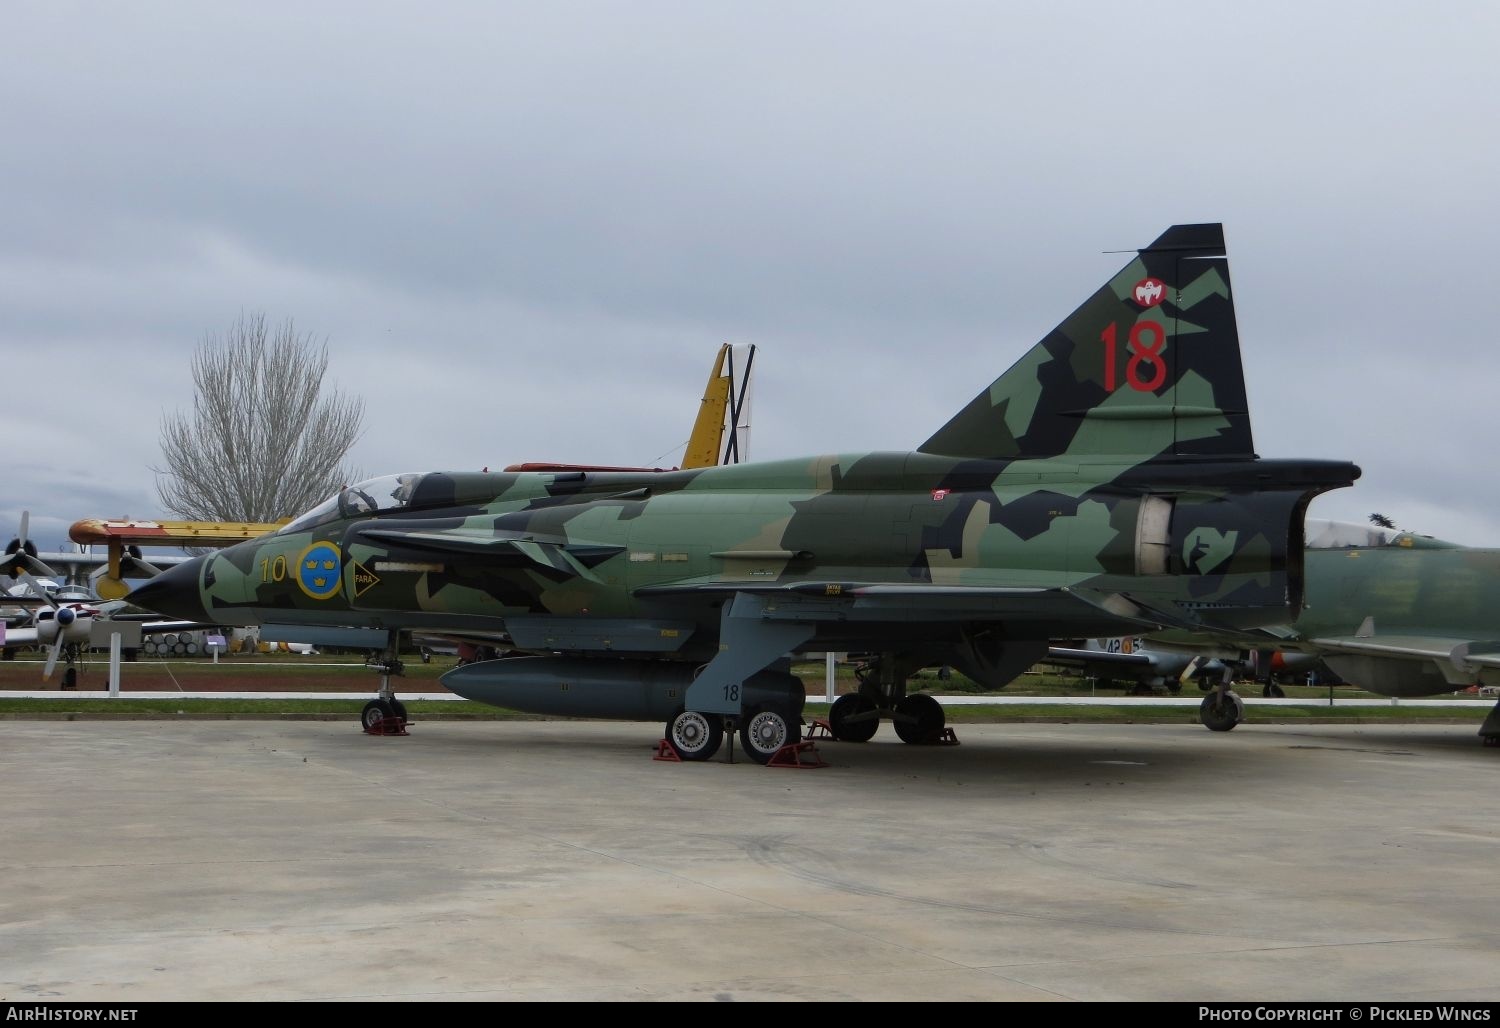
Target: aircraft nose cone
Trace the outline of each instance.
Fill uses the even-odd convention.
[[[200,583],[203,566],[208,558],[198,557],[177,565],[150,579],[132,591],[124,598],[127,603],[154,611],[167,617],[206,623],[208,618],[203,605]]]

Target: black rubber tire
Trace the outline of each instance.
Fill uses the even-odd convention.
[[[1225,732],[1230,731],[1239,724],[1243,716],[1243,707],[1237,695],[1232,692],[1227,692],[1220,703],[1220,694],[1214,693],[1206,696],[1200,705],[1200,721],[1212,731]]]
[[[751,758],[762,765],[767,764],[776,753],[785,746],[797,743],[801,740],[801,723],[799,719],[783,710],[772,707],[763,707],[755,711],[747,713],[742,719],[739,731],[742,747]]]
[[[866,743],[875,735],[880,726],[881,718],[877,704],[867,697],[854,693],[849,693],[838,697],[830,707],[828,718],[830,731],[836,741]]]
[[[722,719],[719,715],[685,711],[679,711],[666,722],[665,738],[682,761],[707,761],[717,754],[722,745],[724,733]]]
[[[387,701],[380,699],[370,700],[364,707],[361,716],[362,727],[368,732],[380,721],[389,718],[393,718],[397,715],[392,705]]]
[[[898,737],[907,744],[918,744],[934,741],[944,727],[946,719],[942,706],[934,697],[924,694],[914,694],[902,698],[896,705],[892,722]]]
[[[395,716],[404,724],[409,723],[407,708],[400,700],[393,699],[388,701]]]
[[[1278,684],[1273,682],[1265,685],[1263,689],[1263,698],[1284,698],[1285,694],[1284,689]]]

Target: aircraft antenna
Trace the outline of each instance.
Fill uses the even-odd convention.
[[[650,462],[653,465],[657,465],[669,455],[686,446],[688,441],[686,439],[681,443],[677,444]]]

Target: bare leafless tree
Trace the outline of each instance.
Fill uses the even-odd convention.
[[[270,331],[263,314],[241,314],[224,337],[208,334],[195,354],[192,369],[196,390],[192,415],[179,412],[164,415],[160,426],[164,468],[155,468],[157,497],[168,512],[187,519],[270,522],[298,514],[347,484],[352,474],[341,462],[362,431],[364,401],[341,396],[336,390],[322,396],[328,347],[296,332],[290,317]]]

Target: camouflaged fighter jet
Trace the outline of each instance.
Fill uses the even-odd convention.
[[[1359,477],[1351,462],[1260,460],[1253,447],[1222,227],[1201,223],[1168,230],[914,451],[839,454],[662,473],[579,471],[399,474],[345,490],[273,534],[184,564],[135,590],[130,601],[169,614],[233,625],[276,620],[501,632],[523,656],[464,665],[443,675],[443,685],[468,698],[520,710],[665,722],[668,741],[684,760],[708,760],[736,728],[747,753],[762,764],[800,737],[805,691],[788,666],[797,651],[829,650],[877,653],[857,692],[838,698],[828,716],[838,739],[867,741],[887,718],[904,742],[938,738],[946,720],[937,699],[907,691],[908,677],[923,666],[952,665],[989,689],[1003,686],[1045,656],[1050,638],[1138,634],[1163,627],[1240,629],[1287,622],[1302,605],[1303,515],[1313,496]],[[1233,694],[1221,686],[1204,701],[1204,720],[1239,716]],[[400,714],[386,678],[365,719]]]
[[[1344,680],[1366,690],[1390,697],[1416,697],[1450,693],[1473,686],[1500,686],[1500,617],[1500,549],[1467,547],[1406,531],[1340,522],[1316,520],[1308,522],[1305,561],[1305,605],[1292,622],[1216,639],[1176,632],[1167,636],[1178,645],[1199,645],[1202,655],[1234,660],[1237,648],[1318,658]],[[1500,706],[1499,702],[1478,731],[1487,746],[1500,744]]]

